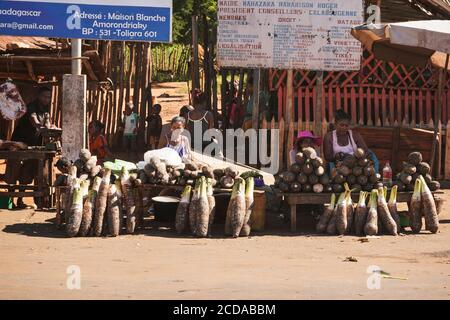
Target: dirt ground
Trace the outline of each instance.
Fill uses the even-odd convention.
[[[265,233],[255,233],[249,238],[229,239],[220,237],[224,226],[218,225],[215,232],[218,236],[211,239],[199,239],[175,236],[169,225],[158,225],[146,220],[146,229],[135,235],[125,235],[115,238],[65,238],[64,233],[52,224],[54,213],[49,212],[17,211],[0,210],[0,252],[2,259],[0,266],[0,299],[450,299],[450,201],[448,201],[440,217],[441,224],[439,233],[435,235],[428,234],[397,236],[385,236],[362,243],[355,237],[320,236],[314,235],[310,217],[303,215],[299,217],[299,232],[295,234],[289,232],[289,225],[271,217]],[[367,271],[372,266],[377,266],[392,276],[405,279],[381,279],[379,289],[368,289],[367,282],[377,284],[377,279]],[[67,283],[71,271],[70,266],[78,266],[80,273],[80,289],[68,290]],[[348,256],[356,257],[357,262],[344,262]],[[450,200],[450,192],[446,191],[445,197]]]
[[[185,105],[189,104],[188,90],[187,83],[183,82],[175,82],[173,83],[161,83],[152,85],[152,95],[156,97],[156,103],[161,104],[162,108],[161,112],[161,116],[163,120],[163,123],[168,123],[174,116],[178,115],[180,108]],[[165,96],[166,93],[169,96]]]

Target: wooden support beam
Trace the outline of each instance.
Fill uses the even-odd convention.
[[[315,123],[314,134],[317,136],[324,136],[325,132],[324,131],[324,126],[323,122],[324,116],[322,112],[323,108],[322,107],[324,102],[323,99],[323,72],[318,70],[317,74],[316,91],[315,89],[316,95],[316,104],[314,113],[314,119]]]
[[[253,73],[253,82],[254,84],[253,97],[252,128],[256,130],[260,129],[259,128],[259,122],[260,114],[259,116],[260,94],[261,88],[260,84],[261,74],[261,69],[255,69]]]
[[[24,62],[27,68],[28,72],[29,75],[32,80],[37,81],[37,79],[33,70],[33,68],[32,64],[30,60],[28,60]]]
[[[198,44],[199,37],[198,32],[198,17],[196,16],[192,16],[192,56],[193,54],[191,66],[192,78],[192,91],[195,89],[200,89],[199,70],[199,58],[198,53],[199,55]],[[192,97],[192,102],[193,100],[193,96],[191,93]]]
[[[7,79],[5,78],[10,78],[16,80],[24,80],[28,81],[31,80],[29,74],[21,73],[2,72],[0,72],[0,73],[0,78]]]
[[[82,61],[85,68],[90,79],[96,81],[98,81],[98,79],[93,70],[91,65],[88,60],[84,60]]]
[[[63,61],[82,60],[88,60],[91,58],[87,57],[67,57],[61,56],[63,57],[53,56],[25,56],[5,55],[0,55],[0,60],[5,60],[12,61],[10,60],[19,61],[42,61],[46,60],[55,61]]]

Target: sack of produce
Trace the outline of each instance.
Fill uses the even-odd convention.
[[[386,190],[385,192],[384,188],[379,188],[378,191],[377,208],[378,206],[378,214],[380,218],[385,230],[391,235],[397,236],[397,225],[395,221],[392,217],[389,210],[385,195],[386,195]]]
[[[181,198],[181,199],[177,208],[175,220],[175,228],[178,234],[183,234],[186,230],[188,225],[189,207],[192,187],[190,186],[186,186],[183,191]]]
[[[130,234],[134,233],[136,225],[136,208],[135,197],[134,193],[135,191],[132,185],[131,178],[129,173],[125,166],[123,166],[120,175],[121,187],[123,197],[123,201],[126,212],[126,231]]]
[[[354,222],[355,228],[355,232],[357,236],[362,236],[364,232],[364,227],[366,223],[368,211],[368,209],[366,205],[366,201],[368,194],[368,192],[362,191],[361,190],[358,203],[355,212],[355,217]]]
[[[246,199],[246,213],[245,215],[242,229],[240,233],[240,236],[249,236],[251,231],[251,228],[249,224],[250,218],[253,210],[254,200],[254,186],[255,182],[253,177],[248,177],[246,180],[245,201]]]
[[[150,159],[154,158],[154,157],[158,158],[167,165],[169,166],[176,167],[182,166],[183,163],[181,158],[178,153],[178,152],[171,148],[166,147],[166,148],[159,149],[147,151],[144,155],[144,160],[146,163],[150,163]]]
[[[378,208],[377,199],[378,194],[377,190],[372,190],[370,197],[369,204],[369,209],[367,217],[365,226],[364,227],[364,233],[369,236],[377,235],[378,231],[378,217],[377,206]]]
[[[205,177],[202,176],[200,179],[200,183],[199,192],[198,198],[196,206],[197,220],[196,231],[195,235],[199,237],[205,237],[208,235],[209,223],[209,217],[210,215],[208,198],[207,191],[207,183]]]
[[[421,197],[422,183],[420,179],[417,179],[415,183],[414,190],[409,207],[409,212],[410,226],[413,232],[414,233],[418,233],[421,231],[422,227],[422,211],[421,204],[422,206]]]
[[[245,181],[240,178],[236,178],[231,197],[228,207],[227,212],[225,230],[225,235],[230,235],[237,239],[241,231],[243,224],[246,211],[245,190]]]
[[[393,186],[391,190],[390,197],[388,204],[389,211],[397,226],[397,232],[400,232],[401,228],[400,218],[397,212],[397,196],[398,186]]]
[[[435,201],[433,195],[427,185],[422,175],[419,178],[421,182],[421,197],[422,207],[421,205],[423,215],[425,218],[425,225],[426,229],[432,233],[437,233],[439,226],[439,221]]]
[[[320,218],[318,223],[316,227],[316,231],[320,233],[324,233],[326,230],[328,224],[333,214],[335,207],[336,199],[336,195],[333,193],[331,196],[330,204],[326,207],[323,213]]]

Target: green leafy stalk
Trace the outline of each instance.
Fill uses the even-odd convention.
[[[394,186],[391,190],[389,202],[389,204],[395,204],[397,202],[397,198],[398,186]]]
[[[386,202],[385,193],[385,189],[380,187],[378,190],[378,197],[381,202]]]
[[[246,189],[246,196],[253,194],[254,190],[254,178],[252,177],[248,177],[246,180],[246,185],[245,183]]]
[[[360,193],[358,204],[358,206],[366,206],[366,201],[368,194],[368,192],[362,191]]]
[[[349,188],[349,186],[347,182],[345,182],[344,185],[345,192],[350,191],[351,191]]]
[[[421,195],[422,186],[422,182],[420,178],[416,180],[414,190],[412,197],[412,198],[416,199],[420,199]]]
[[[337,205],[342,205],[346,203],[347,199],[347,191],[346,191],[342,193],[341,193],[339,197]]]
[[[182,193],[181,202],[189,202],[191,190],[193,188],[190,186],[185,186],[185,187]]]
[[[208,196],[212,196],[213,194],[213,189],[212,180],[211,178],[207,178],[207,192]]]
[[[376,209],[377,207],[377,201],[378,191],[374,189],[375,190],[372,190],[370,197],[369,203],[369,207],[373,209]]]
[[[334,210],[336,203],[336,195],[334,192],[331,196],[330,205],[329,203],[328,209],[330,210]]]
[[[82,197],[87,197],[89,190],[90,182],[89,180],[85,180],[81,182],[80,190],[82,195]]]
[[[80,207],[83,203],[83,196],[82,189],[80,187],[76,187],[73,192],[73,200],[72,205],[80,205]]]
[[[200,196],[207,196],[207,184],[206,179],[203,175],[200,180],[199,192]]]
[[[426,192],[429,193],[431,192],[423,176],[421,175],[420,174],[419,178],[421,182],[421,191],[422,193]]]
[[[98,192],[102,179],[103,178],[101,178],[97,176],[98,177],[95,177],[93,182],[92,187],[91,189],[97,192]]]

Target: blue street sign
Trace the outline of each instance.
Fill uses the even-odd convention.
[[[48,0],[44,1],[22,0],[0,0],[0,34],[4,35],[25,36],[37,36],[61,38],[74,38],[104,40],[141,41],[162,42],[172,42],[172,0],[133,0],[131,4],[121,0]]]

